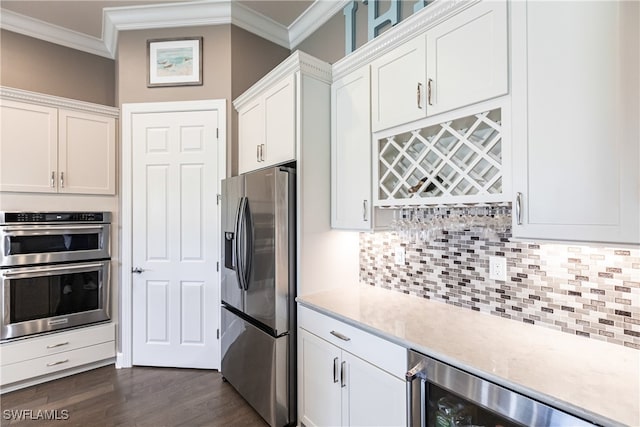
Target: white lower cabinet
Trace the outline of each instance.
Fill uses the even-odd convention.
[[[301,306],[299,310],[298,362],[299,387],[298,392],[300,424],[307,427],[316,426],[404,426],[406,422],[406,406],[405,383],[403,376],[406,364],[406,349],[354,327]]]
[[[48,380],[48,376],[52,376],[73,368],[77,369],[85,365],[90,366],[95,363],[113,359],[115,355],[115,325],[111,323],[98,325],[4,343],[0,347],[0,381],[3,393],[7,387],[13,389],[21,382],[32,380],[36,383]],[[39,377],[41,381],[34,380]]]

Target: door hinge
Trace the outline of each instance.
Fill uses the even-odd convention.
[[[217,339],[220,339],[220,331],[221,330],[217,329]]]
[[[216,262],[216,271],[219,272],[219,262]]]

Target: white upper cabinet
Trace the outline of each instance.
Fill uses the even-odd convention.
[[[425,74],[425,45],[424,34],[399,46],[371,63],[372,83],[371,105],[372,123],[372,131],[376,131],[416,120],[426,116],[426,109],[424,104]]]
[[[2,136],[0,142],[0,191],[89,194],[116,194],[116,125],[117,109],[2,87]],[[23,97],[30,102],[22,102]]]
[[[331,79],[331,66],[300,51],[296,51],[234,101],[234,106],[238,112],[239,125],[238,172],[243,173],[301,159],[299,135],[314,127],[316,123],[305,123],[305,130],[302,129],[302,117],[314,108],[316,90],[313,80],[329,84]],[[329,123],[319,123],[323,126],[329,127]]]
[[[2,99],[1,103],[0,144],[0,191],[35,192],[56,192],[58,125],[57,108],[30,104]]]
[[[640,5],[636,2],[545,2],[530,1],[512,3],[513,29],[512,52],[513,70],[514,214],[513,235],[519,238],[626,243],[640,244],[639,156],[640,78]]]
[[[261,168],[261,150],[264,150],[266,137],[265,133],[264,116],[264,101],[260,98],[246,105],[243,109],[238,111],[239,122],[238,129],[239,134],[238,137],[240,142],[238,150],[239,161],[238,159],[240,173]]]
[[[428,115],[433,115],[506,94],[508,90],[508,56],[507,5],[506,1],[482,1],[439,24],[426,33],[427,70],[426,91]]]
[[[61,109],[58,114],[59,122],[59,137],[58,164],[59,170],[58,191],[66,193],[89,194],[115,194],[116,178],[116,133],[115,118]]]
[[[333,228],[360,230],[370,230],[372,209],[371,196],[371,130],[370,107],[370,71],[368,65],[334,82],[331,91],[331,124],[332,128],[331,139],[331,207],[331,224]]]
[[[265,93],[264,99],[265,119],[265,146],[263,156],[264,158],[263,163],[267,163],[273,165],[293,160],[296,158],[295,133],[296,114],[295,83],[295,75],[290,75],[281,82],[275,85]]]
[[[372,131],[376,132],[503,95],[508,93],[508,57],[507,0],[480,1],[450,16],[431,28],[405,42],[371,62],[372,78]],[[434,9],[425,8],[425,14]],[[441,12],[436,9],[434,16]]]
[[[294,160],[296,159],[295,150],[295,74],[291,74],[270,87],[262,94],[238,110],[239,118],[239,172],[242,173]]]

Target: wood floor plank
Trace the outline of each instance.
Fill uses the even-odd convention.
[[[206,427],[229,426],[266,427],[266,423],[242,398],[228,383],[223,382],[219,372],[207,370],[141,367],[117,369],[112,365],[13,392],[0,396],[0,407],[2,411],[0,426],[77,427]],[[4,415],[13,410],[31,410],[34,416],[39,411],[57,411],[60,416],[63,410],[68,411],[69,420],[10,420]]]

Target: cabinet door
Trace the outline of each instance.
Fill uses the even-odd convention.
[[[360,230],[371,230],[371,131],[370,108],[370,76],[369,65],[333,83],[331,98],[331,120],[332,128],[331,151],[331,169],[332,173],[331,192],[331,224],[333,228]]]
[[[629,243],[640,243],[639,180],[639,121],[640,113],[638,91],[640,84],[639,55],[640,49],[640,16],[636,2],[545,2],[529,1],[525,5],[515,1],[512,8],[513,20],[513,71],[514,191],[520,194],[520,218],[515,214],[513,232],[515,237],[560,240]]]
[[[425,64],[425,36],[420,35],[381,57],[371,63],[372,81],[372,131],[376,131],[413,121],[426,116],[426,111],[424,103],[425,77],[426,73]]]
[[[116,180],[116,127],[114,118],[59,109],[59,145],[58,163],[59,167],[58,188],[59,192],[85,194],[115,194]]]
[[[299,329],[298,344],[299,384],[298,398],[299,402],[299,421],[307,427],[316,426],[341,426],[341,416],[340,349],[303,329]]]
[[[406,426],[406,382],[347,352],[342,352],[342,359],[345,364],[345,387],[343,387],[343,425],[350,426]]]
[[[295,74],[292,74],[265,92],[264,99],[265,143],[262,167],[264,167],[295,160],[295,138],[296,106]]]
[[[262,166],[260,153],[264,148],[265,137],[264,114],[264,105],[261,99],[258,99],[238,113],[239,126],[238,144],[239,142],[238,153],[238,164],[239,174],[258,169]]]
[[[41,192],[56,192],[58,128],[57,109],[6,100],[2,100],[0,106],[1,110],[0,137],[0,191]]]
[[[426,33],[427,71],[427,114],[433,115],[502,95],[508,92],[507,4],[505,0],[481,2],[446,20]]]

